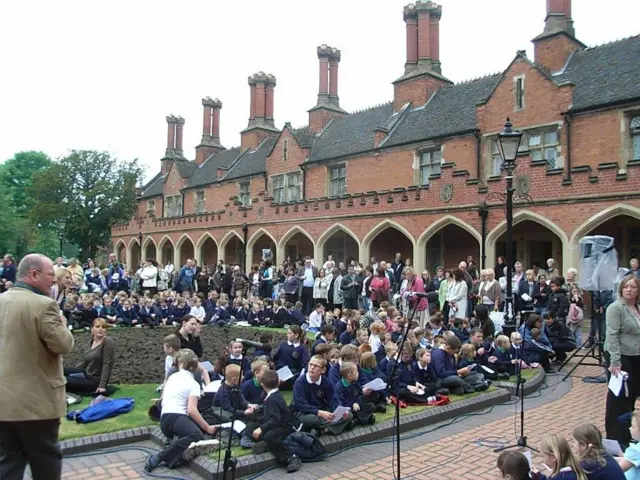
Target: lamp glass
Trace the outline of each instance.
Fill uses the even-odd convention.
[[[507,170],[511,170],[515,168],[517,155],[522,137],[522,132],[512,129],[512,125],[509,118],[507,118],[504,130],[498,136],[498,144],[499,152],[503,161],[503,167]]]

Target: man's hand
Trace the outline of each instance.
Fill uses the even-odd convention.
[[[254,438],[257,442],[262,432],[261,428],[258,428],[253,431],[252,436]]]
[[[244,414],[248,416],[249,415],[253,414],[254,410],[252,407],[247,408],[244,412]]]
[[[317,414],[317,416],[324,420],[328,422],[332,422],[333,421],[335,417],[334,417],[333,413],[321,410],[319,410]]]
[[[620,373],[621,369],[621,366],[619,365],[615,366],[613,365],[609,367],[609,370],[613,376],[617,377]]]

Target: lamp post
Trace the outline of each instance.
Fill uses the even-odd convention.
[[[140,229],[138,236],[139,243],[140,247],[140,264],[141,266],[143,262],[142,243],[143,235],[141,230]]]
[[[248,225],[247,223],[243,223],[242,227],[243,237],[243,260],[242,267],[244,272],[246,273],[247,271],[247,264],[246,266],[247,254]]]
[[[505,317],[505,322],[503,331],[508,337],[515,329],[515,315],[512,282],[513,253],[512,249],[513,237],[513,196],[514,192],[513,181],[513,173],[517,165],[517,155],[522,136],[522,132],[513,129],[509,118],[507,118],[504,126],[504,130],[498,135],[498,145],[499,151],[502,161],[502,167],[506,172],[506,262],[507,266],[506,281],[506,292],[504,313]]]

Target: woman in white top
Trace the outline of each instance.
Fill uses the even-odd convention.
[[[145,471],[150,472],[164,462],[170,468],[176,468],[184,464],[194,456],[203,452],[195,448],[189,448],[192,443],[204,440],[204,432],[213,436],[217,430],[217,426],[208,425],[198,410],[198,404],[201,394],[200,386],[196,381],[193,374],[198,368],[198,358],[192,350],[182,349],[176,356],[176,361],[179,371],[168,378],[164,387],[162,397],[162,411],[160,425],[162,432],[170,439],[176,439],[160,452],[147,457],[145,464]]]
[[[327,278],[325,269],[321,268],[318,272],[318,277],[314,280],[313,295],[313,304],[316,305],[320,303],[326,307],[327,303],[328,291],[330,280]]]
[[[486,269],[481,272],[481,277],[484,273],[485,280],[480,284],[478,292],[478,298],[480,303],[486,305],[490,311],[493,310],[498,312],[501,299],[501,288],[499,282],[495,280],[495,272],[491,269]]]
[[[149,291],[152,296],[157,293],[157,282],[158,272],[157,263],[153,260],[148,260],[143,267],[140,272],[140,277],[142,284],[142,291]]]
[[[463,319],[467,317],[467,300],[468,288],[464,278],[464,274],[461,269],[457,268],[453,270],[454,283],[448,287],[447,292],[446,299],[449,305],[449,317],[461,318]]]

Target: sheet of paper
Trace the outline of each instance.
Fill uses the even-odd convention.
[[[214,371],[214,366],[208,361],[204,361],[199,364],[208,372],[210,372]]]
[[[495,372],[495,371],[488,367],[483,365],[481,365],[481,368],[485,371],[490,374],[494,374]]]
[[[387,388],[387,384],[380,378],[375,378],[363,386],[363,390],[365,388],[369,388],[374,391],[381,391]]]
[[[277,373],[279,378],[281,382],[284,382],[288,380],[294,376],[292,372],[288,366],[281,367],[283,368],[278,369],[276,373]]]
[[[527,302],[531,301],[532,297],[527,294],[528,293],[523,293],[521,296],[522,299]]]
[[[350,407],[346,407],[338,406],[334,412],[333,411],[334,419],[331,423],[333,424],[337,423],[342,420],[344,415],[349,412],[350,412],[351,408]]]
[[[524,451],[523,453],[526,458],[527,458],[529,465],[530,469],[533,465],[532,464],[532,455],[531,451]]]
[[[623,452],[618,441],[611,439],[603,439],[602,442],[603,448],[612,456],[622,456]]]
[[[609,390],[616,396],[620,396],[623,387],[624,381],[628,376],[627,372],[622,371],[621,370],[617,376],[611,375],[608,385]]]
[[[217,380],[211,382],[203,388],[203,393],[216,393],[219,389],[222,383],[222,381],[221,380]]]
[[[477,365],[478,364],[472,364],[466,367],[467,368],[470,370],[473,370]]]
[[[236,433],[241,434],[246,428],[246,424],[243,422],[239,420],[235,420],[234,423],[233,429]],[[231,422],[227,422],[220,425],[220,427],[224,429],[228,429],[231,428],[232,423]]]

